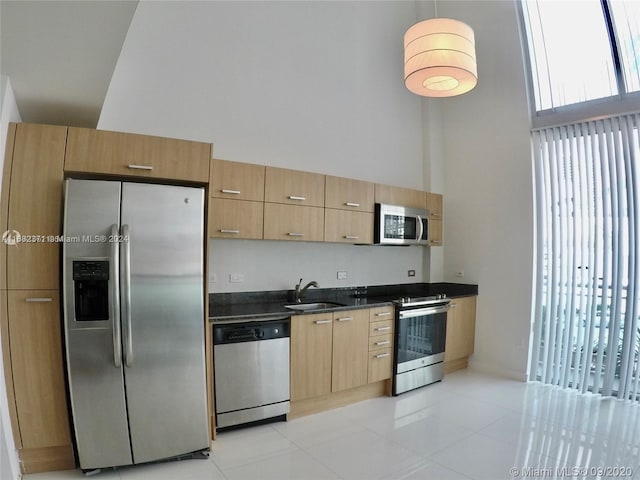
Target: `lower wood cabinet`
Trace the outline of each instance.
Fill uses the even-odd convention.
[[[368,351],[368,383],[372,383],[391,378],[393,366],[393,346],[394,306],[385,306],[369,310],[369,327],[368,332],[369,336]]]
[[[459,369],[466,368],[468,363],[468,357],[473,353],[474,349],[476,306],[476,296],[471,296],[467,297],[460,297],[452,299],[450,303],[450,309],[447,315],[447,324],[445,354],[445,374]]]
[[[367,309],[337,312],[333,314],[333,352],[332,375],[332,392],[336,392],[367,384],[368,379],[368,345],[369,313]]]
[[[17,415],[21,442],[20,455],[26,472],[73,468],[75,463],[71,440],[64,375],[59,292],[43,290],[23,291],[11,291],[7,292],[10,355]]]

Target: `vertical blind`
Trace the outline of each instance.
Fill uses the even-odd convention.
[[[640,292],[640,175],[638,168],[640,153],[638,130],[640,114],[633,114],[533,131],[536,237],[536,252],[533,339],[529,377],[550,384],[637,400],[640,386],[639,352],[640,348],[638,296]]]

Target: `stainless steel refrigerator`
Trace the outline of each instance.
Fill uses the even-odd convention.
[[[209,450],[205,371],[204,334],[204,189],[197,188],[122,182],[68,179],[65,190],[63,264],[63,288],[66,355],[72,415],[80,467],[85,470],[141,463]]]

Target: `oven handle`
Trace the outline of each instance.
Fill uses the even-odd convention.
[[[450,305],[444,305],[442,306],[432,307],[407,310],[401,310],[399,313],[399,319],[412,318],[421,316],[430,315],[441,313],[446,313],[450,309]]]

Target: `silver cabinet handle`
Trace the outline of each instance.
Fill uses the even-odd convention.
[[[304,235],[304,233],[293,232],[289,232],[287,235],[291,237],[303,237]]]
[[[434,219],[441,219],[442,217],[442,215],[438,213],[431,213],[431,218]]]
[[[291,200],[301,201],[305,201],[306,199],[306,197],[300,196],[289,195],[291,196],[287,197]]]
[[[233,234],[239,234],[240,232],[240,230],[226,229],[220,229],[219,231],[220,233]]]
[[[124,333],[123,337],[125,348],[124,356],[125,366],[129,368],[133,367],[133,349],[132,336],[131,313],[131,284],[130,251],[130,234],[128,225],[123,225],[121,231],[124,241],[123,243],[124,253],[122,257],[123,283],[123,299]]]
[[[322,324],[327,324],[331,323],[331,320],[315,320],[314,323],[315,324],[319,325]]]
[[[390,344],[390,341],[388,340],[384,341],[376,342],[375,345],[377,346],[381,346]]]
[[[240,192],[242,191],[238,190],[222,189],[221,192],[227,194],[238,195],[242,193]]]
[[[114,361],[114,366],[121,369],[122,359],[120,305],[120,276],[119,253],[120,247],[118,241],[112,241],[110,246],[111,248],[111,273],[112,295],[112,333]],[[112,240],[118,239],[118,225],[114,224],[110,228]]]
[[[29,297],[25,299],[27,303],[43,303],[52,302],[53,300],[52,298],[48,297]]]
[[[144,170],[150,171],[153,170],[153,166],[143,165],[131,164],[127,166],[129,169]]]
[[[442,243],[442,241],[440,240],[431,240],[431,244],[434,245],[441,245]]]
[[[374,314],[378,317],[388,316],[391,315],[391,312],[382,312],[380,313],[379,313]]]
[[[457,306],[457,304],[455,303],[450,303],[449,306],[451,308],[456,308]]]
[[[345,235],[344,238],[346,239],[350,239],[354,240],[359,238],[359,236],[355,235]]]
[[[375,331],[387,331],[391,329],[391,327],[390,326],[387,326],[383,327],[379,327],[375,328]]]
[[[359,203],[347,202],[346,201],[345,205],[351,207],[360,207],[360,204]]]
[[[385,353],[381,354],[375,355],[375,358],[378,359],[390,356],[390,353]]]
[[[337,318],[337,321],[340,322],[350,321],[353,320],[353,317],[340,317],[342,318]]]

